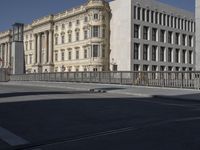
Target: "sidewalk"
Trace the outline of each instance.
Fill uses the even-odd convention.
[[[34,82],[18,81],[16,82],[12,81],[10,82],[4,83],[0,83],[0,86],[6,85],[10,85],[29,86],[33,86],[58,88],[62,88],[74,90],[83,90],[81,91],[88,90],[96,90],[102,92],[113,93],[130,95],[144,97],[150,97],[169,98],[179,100],[185,100],[200,101],[200,91],[197,90],[183,89],[164,88],[158,87],[143,87],[139,86],[119,85],[112,85],[104,84],[86,83],[58,82]]]

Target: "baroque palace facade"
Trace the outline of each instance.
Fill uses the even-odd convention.
[[[54,72],[75,71],[105,71],[109,70],[110,36],[110,19],[111,15],[110,8],[108,3],[102,0],[88,0],[87,3],[77,8],[53,15],[50,15],[34,21],[30,24],[24,26],[24,49],[25,57],[26,73]],[[4,68],[9,68],[12,60],[11,55],[11,51],[12,31],[10,30],[5,32],[0,33],[0,55],[3,61],[0,65]]]
[[[195,43],[195,15],[192,13],[160,2],[156,0],[114,0],[110,2],[103,0],[88,0],[85,4],[77,8],[53,15],[51,15],[35,20],[30,24],[24,26],[24,46],[26,73],[85,71],[173,71],[190,71],[195,70],[195,65],[199,60],[199,52],[194,50],[196,43],[200,47],[198,41]],[[9,68],[12,61],[11,52],[12,30],[0,33],[0,57],[4,62],[0,61],[0,67]],[[197,22],[199,22],[197,17]]]

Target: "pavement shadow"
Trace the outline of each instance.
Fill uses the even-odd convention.
[[[6,93],[2,93],[0,94],[0,98],[16,97],[20,96],[24,96],[39,95],[48,95],[63,94],[85,94],[83,93],[88,94],[93,93],[95,92],[87,91],[44,91],[40,92],[20,92]]]
[[[5,126],[6,128],[30,141],[30,144],[13,147],[9,147],[5,150],[29,150],[37,148],[42,148],[42,150],[81,150],[100,150],[104,149],[117,150],[127,150],[131,149],[142,150],[148,150],[150,146],[151,149],[162,150],[172,149],[173,150],[188,150],[183,143],[186,142],[191,149],[199,148],[199,136],[200,132],[199,128],[200,122],[193,122],[190,118],[187,122],[187,118],[193,117],[194,118],[200,115],[194,111],[190,111],[184,107],[167,105],[162,105],[154,103],[153,101],[158,101],[153,98],[96,98],[86,99],[82,98],[78,99],[57,99],[52,99],[35,101],[17,102],[0,104],[0,124]],[[181,118],[183,118],[183,124],[179,125],[176,120]],[[191,138],[191,142],[186,141]]]

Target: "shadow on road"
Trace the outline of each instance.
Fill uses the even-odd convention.
[[[37,96],[42,95],[48,95],[63,94],[87,94],[94,93],[96,92],[86,91],[59,91],[61,92],[57,91],[44,91],[40,92],[20,92],[6,93],[0,94],[0,98],[16,97],[20,96],[24,96],[39,95]]]
[[[0,126],[3,126],[20,136],[30,141],[30,144],[22,146],[10,148],[7,150],[30,150],[34,148],[40,147],[44,150],[64,150],[69,149],[78,150],[82,149],[93,150],[93,149],[98,150],[106,149],[113,150],[127,150],[131,149],[142,150],[154,149],[155,150],[179,150],[177,149],[186,150],[195,150],[200,148],[200,141],[199,139],[200,131],[199,127],[200,123],[199,117],[200,113],[197,109],[195,112],[191,106],[184,102],[179,101],[175,103],[173,101],[151,98],[102,98],[80,99],[61,99],[57,99],[41,100],[37,101],[17,102],[0,104]],[[63,94],[63,92],[29,92],[29,94]],[[191,102],[192,107],[195,104]]]

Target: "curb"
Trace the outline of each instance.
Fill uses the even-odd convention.
[[[157,98],[159,98],[171,100],[183,101],[188,102],[200,102],[200,98],[199,100],[195,99],[190,99],[182,98],[174,96],[164,96],[158,95],[154,95],[151,97],[159,99]]]

